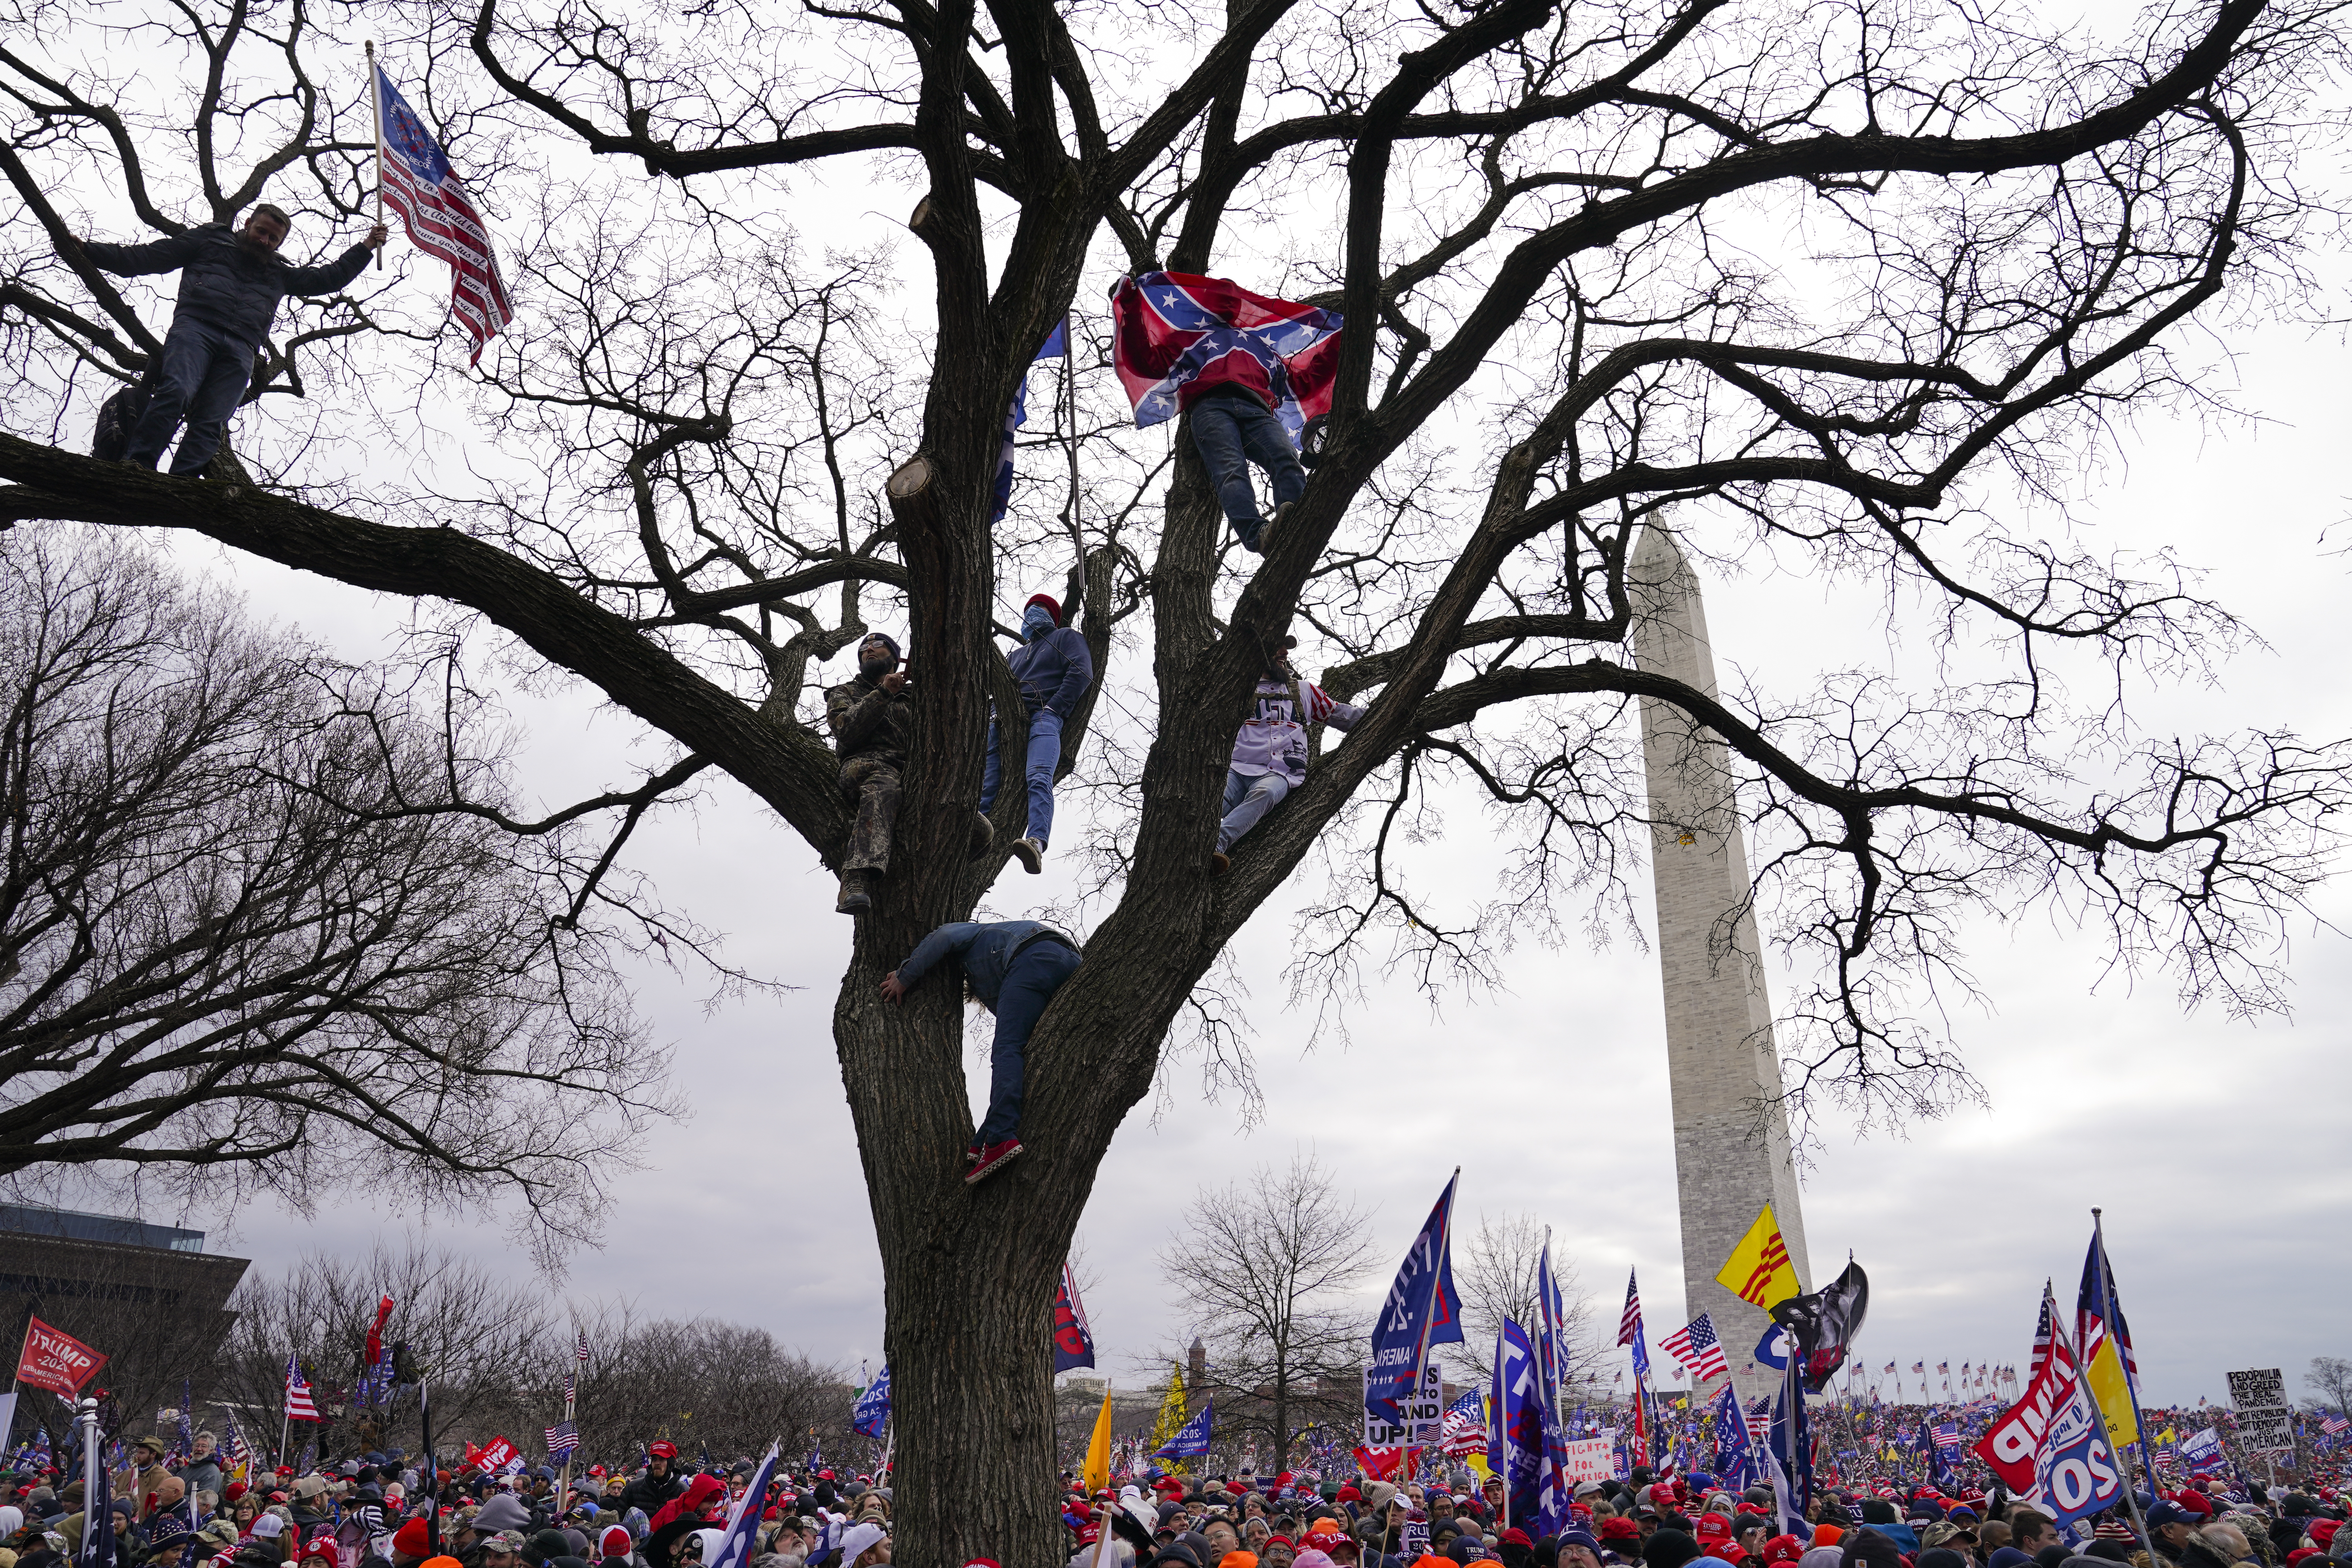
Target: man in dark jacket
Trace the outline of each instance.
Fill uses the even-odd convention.
[[[1054,774],[1060,759],[1062,733],[1095,678],[1090,653],[1077,629],[1063,626],[1060,605],[1053,597],[1040,592],[1024,605],[1022,631],[1025,642],[1008,657],[1008,664],[1022,690],[1024,705],[1024,763],[1029,800],[1026,833],[1013,845],[1013,852],[1029,873],[1039,874],[1054,816]],[[990,725],[980,807],[983,816],[992,809],[1003,779],[1004,715],[996,715]]]
[[[826,691],[826,718],[841,763],[839,784],[845,801],[857,807],[844,863],[836,911],[855,915],[870,909],[872,883],[887,870],[900,795],[900,777],[911,739],[913,712],[896,641],[877,631],[858,645],[858,676]]]
[[[216,222],[139,247],[72,239],[63,246],[68,260],[89,264],[122,277],[179,270],[182,275],[173,321],[149,379],[150,397],[145,414],[131,432],[123,460],[152,468],[183,420],[187,427],[170,468],[174,476],[198,475],[217,449],[226,422],[243,396],[257,353],[285,294],[328,295],[347,287],[386,240],[382,224],[331,264],[298,268],[278,253],[290,231],[290,218],[275,205],[255,206],[242,231]]]
[[[672,1443],[663,1439],[651,1445],[647,1469],[627,1485],[622,1495],[619,1511],[625,1512],[632,1508],[642,1510],[649,1518],[685,1489],[685,1479],[677,1473],[677,1450]]]
[[[1083,958],[1076,943],[1058,931],[1036,921],[952,922],[937,927],[879,987],[885,999],[898,1003],[938,963],[960,957],[970,995],[996,1016],[990,1106],[965,1154],[965,1182],[974,1184],[1002,1168],[1024,1151],[1016,1134],[1024,1100],[1025,1046],[1035,1025],[1059,988],[1077,971]]]

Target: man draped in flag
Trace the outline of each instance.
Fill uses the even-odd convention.
[[[446,155],[380,65],[373,67],[377,103],[379,193],[382,201],[400,215],[411,241],[422,251],[451,266],[453,272],[451,311],[473,340],[468,364],[477,363],[487,341],[510,322],[513,314],[485,225]]]
[[[1120,280],[1113,291],[1114,363],[1141,428],[1189,412],[1193,439],[1228,521],[1245,550],[1262,553],[1266,534],[1306,488],[1298,449],[1307,424],[1329,414],[1343,320],[1337,312],[1253,293],[1223,279],[1160,270]],[[1267,470],[1275,503],[1271,521],[1262,520],[1249,470],[1252,462]]]

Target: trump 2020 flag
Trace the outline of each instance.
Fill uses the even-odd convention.
[[[1236,384],[1257,395],[1274,410],[1297,445],[1306,422],[1329,413],[1344,318],[1336,312],[1254,293],[1223,279],[1157,270],[1120,280],[1113,294],[1114,364],[1141,428],[1168,420],[1211,385]]]
[[[1488,1461],[1505,1481],[1507,1517],[1515,1524],[1532,1526],[1544,1508],[1543,1487],[1546,1454],[1545,1402],[1533,1344],[1524,1328],[1507,1319],[1498,1333],[1490,1397],[1493,1426],[1489,1439]]]
[[[1054,1306],[1054,1371],[1057,1373],[1078,1368],[1095,1368],[1095,1349],[1073,1271],[1066,1261]]]
[[[1169,1441],[1153,1451],[1155,1457],[1187,1458],[1205,1457],[1211,1445],[1214,1406],[1212,1401],[1197,1415],[1192,1417]]]
[[[1399,1401],[1412,1396],[1420,1385],[1427,1350],[1433,1344],[1463,1342],[1458,1302],[1450,1275],[1450,1214],[1459,1173],[1457,1168],[1408,1251],[1374,1325],[1371,1342],[1372,1358],[1366,1384],[1366,1408],[1369,1414],[1392,1424],[1402,1418]]]
[[[384,202],[399,214],[413,245],[453,268],[452,313],[473,339],[469,363],[476,363],[488,341],[511,321],[512,311],[485,225],[440,146],[379,64],[376,68],[380,186]]]
[[[860,1435],[877,1439],[881,1438],[891,1412],[890,1370],[887,1363],[878,1374],[858,1397],[853,1409],[853,1430]]]

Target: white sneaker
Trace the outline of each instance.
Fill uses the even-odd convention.
[[[1025,871],[1031,874],[1040,874],[1042,870],[1042,859],[1045,846],[1033,837],[1024,837],[1014,841],[1010,847],[1013,857],[1021,862]]]

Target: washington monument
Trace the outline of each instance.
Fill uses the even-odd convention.
[[[1653,862],[1664,1005],[1687,1313],[1709,1312],[1743,1397],[1778,1386],[1769,1373],[1740,1376],[1769,1321],[1763,1311],[1733,1295],[1715,1278],[1765,1203],[1771,1203],[1802,1289],[1812,1287],[1759,946],[1751,909],[1749,876],[1726,745],[1675,707],[1643,698],[1641,710],[1653,831]],[[1630,566],[1639,668],[1717,696],[1714,662],[1697,581],[1673,540],[1654,525],[1645,528]]]

